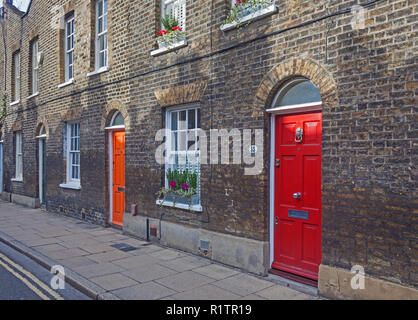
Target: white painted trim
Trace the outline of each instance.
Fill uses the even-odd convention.
[[[125,126],[123,125],[119,125],[121,126],[106,127],[105,126],[105,130],[124,130],[125,128]]]
[[[3,172],[4,168],[3,163],[3,140],[0,140],[0,194],[3,193]]]
[[[109,131],[108,133],[109,141],[109,145],[108,143],[109,149],[108,148],[109,157],[109,199],[110,203],[109,212],[109,223],[113,225],[113,131]]]
[[[314,103],[309,103],[296,105],[284,106],[279,107],[266,110],[266,112],[270,113],[274,115],[279,115],[295,113],[303,113],[313,111],[321,111],[322,109],[322,102],[312,102]]]
[[[19,178],[12,178],[11,181],[14,182],[23,182],[23,179]]]
[[[16,105],[20,103],[20,100],[16,100],[16,101],[10,103],[10,106],[12,106]]]
[[[81,190],[81,186],[80,184],[72,183],[63,183],[59,185],[61,188],[67,189],[80,190]]]
[[[243,18],[240,22],[241,23],[233,22],[229,24],[222,25],[220,29],[223,31],[226,31],[231,30],[238,26],[240,24],[242,24],[251,21],[255,21],[274,14],[279,11],[278,10],[277,6],[273,4],[261,10],[255,12]]]
[[[62,83],[58,85],[58,88],[60,88],[70,85],[74,83],[74,78],[71,79],[66,82]]]
[[[99,69],[89,73],[88,72],[86,76],[89,77],[99,74],[106,72],[110,70],[110,67],[108,66],[104,66],[106,67],[103,67]]]
[[[43,152],[44,154],[43,145],[43,140],[45,140],[45,138],[40,138],[38,141],[38,167],[39,165],[38,171],[38,175],[39,199],[41,204],[45,203],[45,199],[43,199],[43,190],[45,186],[43,184],[43,178],[42,180],[43,174],[43,161],[47,159],[43,159]]]
[[[47,138],[47,136],[45,133],[44,135],[36,136],[35,139],[43,139]]]
[[[39,95],[39,91],[31,95],[26,98],[28,100]]]
[[[163,54],[169,52],[185,47],[188,45],[187,40],[183,40],[174,44],[168,48],[168,47],[161,48],[154,50],[151,52],[151,56],[158,56]]]
[[[270,262],[269,266],[270,268],[274,260],[274,221],[275,187],[275,134],[276,116],[272,114],[271,119],[271,128],[270,133],[271,131],[270,154],[270,184],[269,188],[270,192],[270,214],[269,219],[270,223],[269,227],[270,233],[269,237],[270,239],[270,243],[269,247],[270,251]]]
[[[156,204],[160,206],[160,205],[164,206],[177,208],[182,209],[189,210],[197,212],[202,212],[203,210],[201,205],[195,205],[189,206],[188,204],[184,204],[176,203],[173,207],[173,202],[170,201],[156,200]]]

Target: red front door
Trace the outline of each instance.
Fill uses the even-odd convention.
[[[316,280],[318,279],[319,265],[321,261],[321,151],[322,117],[321,111],[307,114],[278,116],[276,120],[276,146],[275,155],[276,159],[275,176],[274,252],[274,261],[272,267],[278,269]]]
[[[113,201],[113,210],[112,223],[116,225],[123,226],[123,215],[125,211],[125,132],[114,132],[113,135],[113,194],[112,203]]]

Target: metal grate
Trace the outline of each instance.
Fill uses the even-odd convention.
[[[111,246],[119,250],[126,252],[137,250],[138,248],[132,246],[125,243],[121,243],[112,245]]]

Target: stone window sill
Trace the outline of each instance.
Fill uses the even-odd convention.
[[[10,103],[10,106],[12,106],[16,105],[20,103],[20,100],[16,100],[16,101]]]
[[[27,97],[27,100],[29,100],[39,95],[39,91]]]
[[[14,182],[23,182],[23,178],[12,178],[11,181]]]
[[[58,88],[62,88],[66,86],[70,85],[74,83],[74,79],[71,79],[68,81],[58,85]]]
[[[87,74],[87,77],[89,77],[100,74],[106,72],[110,70],[109,66],[106,66],[94,71]]]
[[[160,205],[168,207],[176,208],[198,212],[202,212],[203,210],[202,206],[200,205],[195,205],[189,206],[188,204],[184,204],[176,203],[174,207],[173,205],[173,202],[169,201],[158,200],[157,199],[156,204],[160,206]]]
[[[169,47],[165,47],[157,49],[151,52],[151,56],[158,56],[166,53],[169,52],[185,47],[188,45],[187,40],[183,40],[174,44],[168,48]]]
[[[64,189],[81,190],[81,186],[80,184],[72,183],[62,183],[64,184],[60,184],[59,186]]]
[[[255,21],[271,15],[272,15],[278,11],[278,9],[275,4],[272,4],[272,5],[253,13],[243,18],[240,22],[240,24],[247,23],[245,22]],[[234,23],[226,24],[221,26],[221,30],[224,31],[232,30],[238,26],[238,22],[232,22]]]

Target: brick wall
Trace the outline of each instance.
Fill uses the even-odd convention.
[[[245,28],[224,32],[219,29],[229,10],[230,0],[196,0],[187,2],[187,47],[156,57],[149,55],[156,47],[153,36],[159,27],[160,0],[129,1],[109,0],[109,71],[95,76],[86,76],[92,69],[92,1],[74,0],[68,8],[75,10],[75,83],[58,89],[60,75],[59,32],[49,26],[53,16],[49,8],[64,1],[34,0],[29,13],[22,20],[16,13],[9,16],[7,48],[9,57],[7,81],[11,81],[10,48],[15,40],[21,38],[22,99],[20,105],[9,107],[5,126],[5,182],[7,191],[37,197],[36,129],[41,121],[48,127],[46,208],[104,224],[109,214],[107,143],[104,124],[114,105],[122,110],[129,125],[126,130],[126,209],[136,202],[140,214],[180,223],[258,240],[269,241],[269,194],[270,116],[265,112],[282,82],[289,77],[302,74],[315,77],[323,99],[323,228],[322,232],[323,264],[348,268],[355,264],[363,265],[370,275],[413,286],[417,285],[417,240],[416,143],[416,95],[417,89],[416,24],[417,10],[413,0],[380,0],[367,7],[366,29],[352,30],[350,7],[365,1],[329,1],[277,0],[278,13],[255,22]],[[259,176],[244,176],[243,165],[221,166],[201,165],[202,213],[157,207],[155,194],[162,185],[164,177],[163,168],[155,163],[155,134],[164,124],[166,106],[161,106],[155,93],[193,86],[198,82],[206,85],[200,101],[202,129],[265,129],[264,159],[266,168]],[[66,121],[81,119],[81,191],[65,190],[58,186],[65,180],[65,160],[63,156],[63,132]],[[36,33],[39,37],[39,50],[45,53],[44,63],[40,69],[40,95],[28,101],[29,42]],[[20,122],[23,126],[24,160],[24,183],[11,183],[14,172],[12,126]],[[309,74],[314,68],[318,74]]]

